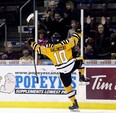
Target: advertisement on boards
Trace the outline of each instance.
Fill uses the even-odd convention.
[[[90,79],[90,83],[91,84],[87,85],[86,90],[86,98],[89,99],[99,99],[112,100],[116,100],[116,68],[98,67],[100,68],[92,67],[93,68],[88,67],[87,69],[86,67],[86,71],[87,77],[91,78]]]
[[[39,99],[39,95],[42,96],[40,95],[46,96],[53,95],[57,97],[59,96],[60,97],[64,95],[66,96],[63,85],[60,79],[59,74],[54,68],[54,66],[37,66],[37,71],[38,79],[35,74],[34,67],[32,66],[1,66],[0,76],[0,95],[4,95],[6,94],[13,95],[13,98],[16,98],[16,100],[21,96],[23,95],[24,96],[20,98],[22,99],[26,97],[27,99],[27,95],[37,95]],[[77,78],[76,73],[73,73],[72,78],[72,85],[74,90],[76,91],[77,89]],[[38,84],[37,82],[37,78],[39,82]],[[6,98],[5,95],[4,97]],[[34,99],[34,96],[33,97]],[[11,99],[12,101],[12,98]]]
[[[34,72],[29,72],[29,73],[28,75],[26,71],[23,77],[22,74],[19,72],[15,72],[16,77],[16,81],[15,92],[13,93],[18,94],[48,94],[52,95],[50,94],[57,95],[62,95],[66,94],[64,90],[64,88],[59,76],[59,73],[57,72],[39,72],[38,75],[39,75],[38,78],[36,77]],[[72,76],[72,84],[74,89],[76,89],[76,76]],[[37,82],[37,78],[39,82],[38,84]],[[32,75],[32,76],[29,75],[33,74]]]

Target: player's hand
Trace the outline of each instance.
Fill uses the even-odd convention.
[[[34,42],[34,39],[32,38],[28,38],[27,42],[29,46],[30,44],[31,46],[31,42]]]

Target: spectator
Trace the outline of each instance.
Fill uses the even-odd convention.
[[[13,46],[10,44],[6,47],[6,48],[4,53],[2,54],[1,59],[4,60],[16,60],[20,58],[19,52],[14,50]]]
[[[73,34],[77,28],[78,26],[77,20],[71,20],[71,29],[68,30],[68,33],[67,38],[70,38]]]
[[[38,32],[38,44],[42,46],[45,46],[49,41],[49,40],[46,36],[46,31],[42,29],[41,28]],[[44,55],[38,55],[38,59],[46,59],[48,58]]]
[[[53,27],[54,27],[52,24],[54,19],[50,8],[49,10],[45,11],[45,18],[44,23],[47,28],[47,32],[49,33],[49,36],[51,36],[51,32]]]
[[[50,10],[53,11],[57,8],[57,4],[56,4],[55,0],[50,0],[48,9],[52,9]]]
[[[49,41],[47,37],[46,36],[46,31],[44,29],[40,29],[38,32],[38,44],[42,46],[45,46],[48,42]]]
[[[57,8],[57,6],[55,0],[50,0],[49,5],[47,10],[45,10],[45,18],[47,22],[49,19],[53,20],[53,16],[54,12]]]
[[[111,59],[111,46],[110,37],[108,33],[107,34],[107,30],[105,30],[104,25],[100,23],[101,24],[98,24],[96,32],[95,41],[95,47],[96,55],[97,59]]]
[[[54,26],[53,27],[52,23],[54,20],[54,14],[55,12],[58,8],[56,3],[55,0],[50,0],[49,4],[48,9],[46,9],[44,13],[45,17],[44,23],[47,28],[47,31],[50,37],[51,37],[52,33],[52,30]]]
[[[64,20],[62,12],[60,10],[56,10],[54,14],[54,20],[53,21],[49,21],[49,25],[51,26],[50,31],[50,33],[51,35],[55,33],[56,32],[60,34],[63,41],[63,39],[66,39],[67,35],[68,29]],[[49,27],[48,25],[47,29]]]
[[[31,53],[29,49],[30,48],[24,47],[23,48],[22,52],[23,56],[19,58],[21,59],[19,60],[33,60],[33,56],[32,58]]]
[[[58,6],[57,8],[57,5],[55,1],[56,0],[50,0],[48,8],[45,10],[45,20],[48,21],[49,19],[54,20],[54,17],[53,16],[55,11],[60,9],[59,8]]]
[[[75,7],[74,3],[71,1],[67,1],[65,4],[65,9],[63,9],[68,11],[71,18],[72,19],[80,20],[80,16]]]

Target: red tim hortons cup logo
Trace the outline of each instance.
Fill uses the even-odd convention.
[[[92,68],[88,67],[90,68],[86,68],[86,74],[89,79],[90,77],[90,83],[91,84],[87,85],[86,90],[86,98],[89,99],[101,99],[110,100],[108,99],[112,100],[116,100],[116,68],[105,68],[101,67],[97,68]]]

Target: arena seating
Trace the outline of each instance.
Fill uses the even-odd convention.
[[[84,0],[71,0],[74,1],[76,4],[77,10],[80,10],[82,7],[85,11],[85,16],[88,16],[86,15],[91,14],[92,17],[95,18],[96,22],[99,22],[101,16],[110,17],[111,20],[113,24],[113,27],[116,27],[116,0]],[[19,13],[20,7],[28,0],[22,0],[24,1],[18,0],[1,0],[0,5],[0,20],[5,19],[7,24],[7,29],[8,35],[7,40],[10,41],[19,41],[19,36],[20,36],[18,31],[19,21]],[[23,11],[23,17],[22,22],[24,26],[27,26],[26,19],[26,18],[29,14],[33,12],[32,5],[32,1]],[[45,9],[44,4],[44,0],[36,0],[36,5],[39,12],[39,14],[43,13]],[[27,34],[23,33],[22,36],[22,37],[24,41]],[[0,32],[0,36],[1,37],[3,38],[4,36],[3,34],[2,36]],[[0,27],[0,31],[1,33],[2,32],[1,29]]]

